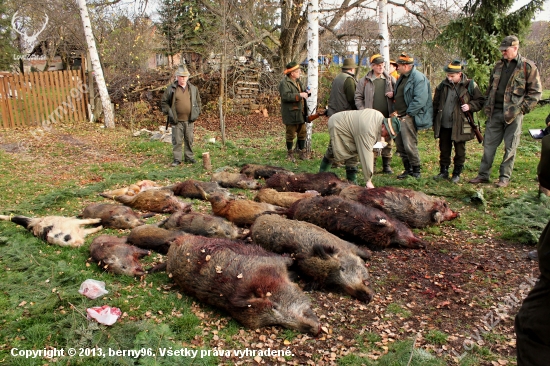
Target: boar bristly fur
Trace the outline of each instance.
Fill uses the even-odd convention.
[[[265,187],[274,189],[281,192],[295,192],[318,191],[322,196],[337,194],[344,188],[352,184],[339,179],[337,175],[331,172],[321,172],[319,173],[304,173],[292,175],[282,174],[276,174],[266,180]]]
[[[310,283],[322,288],[335,289],[367,303],[373,298],[373,291],[368,286],[369,275],[364,262],[359,256],[370,257],[370,252],[341,239],[325,230],[308,222],[286,219],[276,215],[263,215],[258,218],[251,228],[250,235],[253,241],[266,249],[279,254],[288,254],[294,257],[298,270]]]
[[[374,207],[379,209],[414,228],[422,228],[457,218],[459,214],[450,209],[447,203],[442,199],[430,196],[422,192],[396,187],[380,187],[372,189],[356,186],[344,188],[340,193],[340,196],[348,198],[366,205]]]
[[[136,227],[137,228],[132,229],[127,239],[128,243],[140,248],[153,250],[158,253],[165,254],[167,253],[172,241],[179,236],[187,234],[181,231],[168,230],[157,226],[148,224]]]
[[[187,233],[209,237],[225,238],[230,239],[237,239],[239,235],[238,226],[222,217],[205,214],[197,212],[190,212],[188,213],[179,211],[174,213],[159,226],[169,230],[181,230]]]
[[[316,335],[320,332],[320,323],[311,308],[310,301],[297,285],[291,282],[288,276],[287,267],[292,260],[266,251],[257,245],[247,245],[241,242],[187,235],[176,239],[170,248],[167,258],[167,271],[184,293],[195,297],[205,303],[226,310],[231,316],[244,325],[252,329],[276,325]]]
[[[97,218],[101,219],[101,224],[105,227],[121,229],[130,229],[145,224],[145,222],[129,207],[123,205],[94,203],[85,207],[81,216],[84,218]]]
[[[258,192],[254,198],[255,201],[267,203],[282,207],[289,207],[296,201],[303,198],[311,197],[319,195],[319,193],[315,191],[310,191],[302,193],[300,192],[279,192],[274,189],[270,188],[261,188]]]
[[[294,173],[282,167],[273,166],[269,165],[251,164],[245,164],[240,171],[240,173],[245,175],[251,178],[258,179],[262,178],[267,179],[276,174],[281,173],[279,174],[293,175]]]
[[[132,276],[139,276],[145,274],[139,261],[142,257],[150,254],[150,252],[127,244],[126,237],[119,237],[108,235],[100,235],[94,239],[90,245],[90,253],[93,260],[102,268],[111,273]]]
[[[224,171],[220,172],[213,173],[211,177],[211,181],[216,182],[223,187],[228,188],[255,189],[259,189],[260,187],[259,183],[253,179],[244,174],[227,172]]]
[[[222,187],[216,182],[207,182],[190,179],[173,185],[168,187],[173,191],[175,195],[180,196],[186,198],[199,199],[203,200],[204,198],[200,190],[196,187],[197,183],[206,193],[211,194],[216,193],[220,193],[228,199],[231,195],[228,189]]]

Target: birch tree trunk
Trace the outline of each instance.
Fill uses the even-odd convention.
[[[378,3],[379,28],[380,50],[380,54],[384,57],[385,63],[385,70],[389,70],[390,65],[389,63],[390,59],[389,48],[389,36],[387,20],[388,19],[387,12],[387,0],[379,0]]]
[[[319,0],[308,0],[308,24],[307,39],[308,61],[308,75],[307,84],[310,89],[311,95],[307,99],[308,115],[315,112],[316,110],[318,99],[318,68],[319,40]],[[306,150],[308,154],[311,152],[312,128],[313,122],[305,124],[307,125]]]
[[[103,109],[105,127],[109,128],[113,128],[115,127],[113,111],[110,99],[105,82],[96,46],[87,9],[86,0],[77,0],[80,11],[89,52],[94,74],[98,87]]]

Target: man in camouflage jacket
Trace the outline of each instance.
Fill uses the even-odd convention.
[[[488,183],[496,151],[499,145],[504,141],[505,152],[500,167],[499,180],[496,184],[497,187],[508,187],[513,168],[516,152],[520,139],[523,116],[528,113],[534,108],[541,96],[542,89],[539,71],[533,62],[519,55],[519,39],[515,36],[506,36],[499,47],[503,56],[501,60],[497,62],[491,74],[484,111],[488,117],[484,139],[484,151],[477,178],[471,179],[469,183]]]

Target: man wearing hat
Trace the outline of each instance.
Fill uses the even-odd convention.
[[[390,118],[385,118],[380,112],[373,109],[345,111],[335,114],[328,119],[328,128],[335,158],[340,161],[345,161],[349,159],[358,157],[362,167],[363,173],[367,188],[374,188],[372,181],[374,156],[373,151],[374,145],[383,138],[385,140],[394,139],[399,134],[401,123],[396,117]]]
[[[194,136],[193,132],[194,128],[194,122],[198,117],[201,111],[201,99],[197,88],[188,81],[190,74],[185,66],[179,66],[176,72],[176,80],[166,88],[161,101],[161,106],[163,113],[167,115],[168,122],[172,127],[172,140],[174,161],[171,165],[174,167],[180,165],[182,161],[182,141],[184,146],[184,161],[192,164],[197,162],[193,156],[192,148]]]
[[[354,98],[356,87],[355,73],[357,66],[352,58],[344,59],[341,73],[336,76],[332,82],[327,111],[327,116],[331,116],[338,112],[357,109],[355,103]],[[329,140],[329,144],[320,165],[320,173],[329,169],[331,162],[334,162],[336,168],[338,163],[334,159],[331,142]],[[356,156],[345,162],[347,180],[355,182],[358,169],[357,167],[358,163]]]
[[[286,127],[286,137],[287,159],[295,162],[293,149],[294,139],[297,135],[297,146],[300,159],[304,160],[306,157],[305,145],[307,136],[307,130],[305,124],[307,116],[307,106],[306,101],[308,94],[304,85],[300,80],[301,70],[299,63],[291,62],[286,65],[284,72],[285,76],[279,84],[279,90],[281,98],[281,113],[283,122]]]
[[[440,172],[433,179],[448,179],[453,144],[455,149],[454,166],[451,181],[456,184],[460,179],[460,175],[463,169],[466,158],[466,142],[473,139],[475,135],[465,116],[466,112],[474,113],[480,110],[483,106],[485,98],[474,81],[465,76],[460,60],[455,60],[443,68],[447,76],[436,88],[433,99],[434,115],[433,121],[434,137],[439,140],[440,156]]]
[[[404,179],[410,176],[418,179],[421,175],[421,162],[417,145],[417,131],[432,127],[432,111],[431,89],[429,81],[425,75],[418,71],[414,65],[414,59],[405,53],[401,53],[397,61],[400,76],[395,85],[394,98],[394,114],[397,115],[401,122],[401,132],[395,140],[398,154],[402,159],[405,170],[402,174],[398,175],[396,179]]]
[[[518,53],[519,41],[517,37],[512,35],[504,38],[500,46],[503,58],[497,62],[492,70],[486,95],[487,99],[484,108],[487,119],[484,140],[484,150],[477,177],[468,182],[473,183],[488,183],[490,178],[491,170],[497,148],[504,140],[504,156],[500,165],[499,178],[496,187],[507,187],[511,177],[517,148],[519,144],[522,128],[523,115],[529,113],[535,106],[541,97],[542,89],[539,71],[533,62],[523,57]]]
[[[396,80],[385,71],[385,61],[382,55],[375,54],[370,57],[370,63],[371,69],[364,77],[359,80],[355,93],[355,103],[358,110],[368,108],[377,110],[382,113],[384,117],[388,118],[393,111],[393,93]],[[386,174],[392,174],[393,172],[390,165],[392,156],[392,140],[390,139],[385,147],[381,151],[383,166],[382,172]],[[381,154],[378,148],[375,154],[375,162],[377,156]]]

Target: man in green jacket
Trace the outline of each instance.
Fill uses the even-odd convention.
[[[488,118],[484,138],[484,150],[477,177],[468,182],[475,184],[482,183],[488,183],[492,166],[498,146],[504,141],[504,156],[500,165],[499,180],[495,186],[501,188],[507,187],[512,174],[516,151],[519,145],[522,128],[523,115],[527,114],[534,108],[541,96],[542,88],[539,71],[533,62],[523,57],[518,52],[520,40],[514,35],[505,37],[500,46],[503,58],[495,64],[490,78],[484,111]]]
[[[344,59],[342,67],[342,72],[335,77],[332,83],[328,102],[327,115],[329,117],[339,112],[350,110],[357,110],[354,99],[356,87],[355,71],[357,67],[353,59]],[[358,169],[358,164],[357,155],[345,161],[346,175],[348,181],[355,183]],[[335,161],[331,142],[329,140],[329,144],[320,165],[319,171],[322,172],[328,170],[332,161],[334,167],[338,166],[339,162]]]
[[[475,82],[465,76],[460,60],[455,60],[443,68],[447,75],[435,90],[433,101],[434,115],[433,123],[434,137],[439,140],[440,156],[440,173],[433,179],[448,179],[453,145],[455,149],[454,166],[451,179],[453,183],[458,183],[466,158],[466,142],[475,138],[474,131],[469,124],[465,113],[473,113],[481,110],[485,99]]]
[[[171,165],[174,167],[180,165],[182,161],[182,142],[184,145],[185,162],[192,163],[196,163],[193,154],[192,148],[194,136],[194,123],[201,111],[201,99],[197,88],[188,81],[190,74],[186,67],[180,65],[176,72],[176,76],[177,80],[172,83],[166,88],[161,101],[161,106],[163,113],[167,115],[167,121],[172,127],[172,140],[174,161]]]
[[[397,176],[397,179],[404,179],[410,176],[416,178],[420,178],[421,174],[421,162],[417,146],[418,140],[418,130],[426,129],[432,127],[432,114],[433,114],[430,83],[426,76],[416,69],[413,58],[403,52],[396,61],[398,65],[398,69],[400,76],[396,83],[394,93],[394,114],[397,115],[401,122],[401,132],[395,140],[398,153],[402,160],[405,169],[403,173]]]
[[[286,67],[284,71],[285,76],[279,84],[279,91],[281,99],[281,113],[283,122],[286,128],[286,135],[287,159],[295,162],[293,148],[294,140],[297,135],[297,146],[300,160],[306,159],[306,153],[305,146],[307,135],[307,130],[305,124],[307,116],[307,106],[306,101],[308,94],[304,84],[300,81],[301,71],[300,65],[295,62],[290,62]]]

